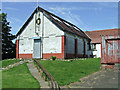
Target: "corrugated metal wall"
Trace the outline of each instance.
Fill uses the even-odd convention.
[[[101,49],[101,63],[118,63],[119,62],[120,64],[120,44],[119,46],[120,42],[120,39],[117,38],[120,38],[119,34],[118,36],[102,36]]]

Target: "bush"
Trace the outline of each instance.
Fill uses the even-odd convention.
[[[51,59],[54,60],[56,59],[56,56],[51,56]]]

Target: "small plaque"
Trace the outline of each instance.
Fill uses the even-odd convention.
[[[39,25],[40,25],[41,21],[41,19],[39,17],[36,21],[36,24]]]

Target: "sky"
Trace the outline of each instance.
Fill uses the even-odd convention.
[[[39,2],[39,6],[52,13],[70,22],[80,28],[81,30],[86,31],[100,30],[109,29],[118,28],[118,2]],[[2,12],[7,13],[7,19],[10,23],[11,29],[12,30],[11,32],[12,34],[16,34],[32,13],[37,7],[37,3],[35,2],[2,2]]]

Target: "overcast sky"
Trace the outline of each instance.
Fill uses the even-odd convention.
[[[105,29],[110,29],[117,28],[118,26],[118,3],[116,2],[39,2],[39,6],[56,15],[72,23],[77,26],[84,31],[100,30]],[[3,2],[2,5],[2,12],[7,13],[8,16],[7,19],[10,23],[10,25],[12,28],[12,33],[15,34],[16,34],[25,22],[36,8],[37,7],[37,3],[35,2]]]

